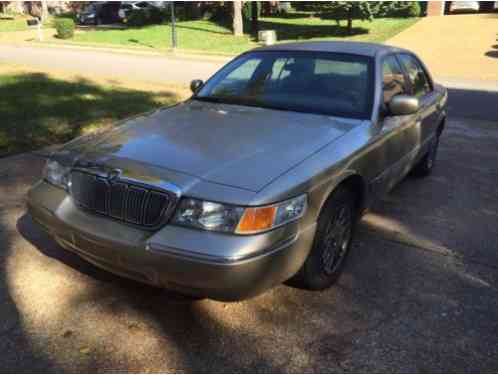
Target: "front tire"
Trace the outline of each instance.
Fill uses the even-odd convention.
[[[358,213],[355,195],[349,190],[344,187],[339,187],[328,199],[319,216],[317,229],[311,251],[302,267],[296,276],[293,284],[299,287],[311,290],[323,290],[328,288],[337,281],[342,272],[346,258],[349,252],[358,216]]]

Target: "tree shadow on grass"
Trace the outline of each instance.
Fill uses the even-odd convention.
[[[131,44],[132,43],[149,48],[156,48],[153,45],[146,43],[140,41],[140,40],[133,38],[132,38],[128,40]]]
[[[165,105],[171,104],[179,100],[173,91],[149,92],[101,85],[85,79],[71,81],[52,78],[42,73],[21,74],[7,75],[0,77],[0,112],[1,116],[0,129],[0,157],[13,153],[37,149],[51,144],[62,143],[82,134],[88,126],[97,127],[108,125],[115,121]]]
[[[305,40],[317,38],[344,38],[356,35],[367,34],[370,30],[360,27],[353,27],[352,31],[350,34],[345,26],[326,24],[322,25],[305,25],[287,24],[265,20],[259,21],[259,30],[276,30],[278,41],[293,40]]]
[[[279,20],[286,19],[300,19],[305,20],[311,17],[309,13],[286,13],[288,14],[271,17],[265,17],[258,20],[258,30],[276,30],[278,41],[295,40],[305,40],[317,38],[342,38],[369,33],[368,29],[360,27],[353,27],[352,32],[348,32],[347,27],[336,24],[331,24],[330,20],[324,20],[322,24],[304,24],[279,22]],[[201,31],[212,32],[222,34],[231,34],[231,24],[224,18],[222,19],[216,19],[210,20],[220,26],[226,28],[228,32],[219,32],[188,26],[177,26],[180,28],[193,29]],[[251,29],[250,22],[245,22],[244,28],[248,33]]]
[[[276,16],[277,18],[292,19],[309,18],[314,17],[315,12],[299,12],[293,11],[295,12],[284,12]]]
[[[226,23],[219,22],[221,23],[217,23],[218,25],[226,28],[226,31],[218,31],[207,28],[202,27],[198,27],[188,26],[180,24],[176,25],[177,29],[184,29],[189,30],[200,31],[214,34],[225,35],[232,35],[232,32],[229,25]]]

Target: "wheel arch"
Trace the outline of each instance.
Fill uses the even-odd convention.
[[[351,171],[351,172],[341,178],[337,180],[337,182],[330,187],[324,196],[320,208],[320,212],[321,212],[326,203],[337,189],[342,187],[346,188],[355,194],[356,200],[356,207],[357,211],[360,215],[366,209],[367,205],[367,185],[365,180],[359,173]]]
[[[446,119],[447,119],[446,115],[444,116],[443,116],[438,125],[437,130],[437,135],[440,136],[445,128],[446,124]]]

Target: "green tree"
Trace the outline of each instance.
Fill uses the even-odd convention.
[[[348,33],[352,34],[353,24],[353,20],[357,19],[362,20],[367,20],[371,21],[373,18],[373,13],[369,1],[334,1],[329,3],[328,3],[326,7],[331,16],[339,22],[341,20],[347,20],[347,25]]]
[[[370,7],[373,13],[376,18],[389,17],[419,17],[421,13],[421,7],[418,1],[380,1],[378,2],[373,2]]]

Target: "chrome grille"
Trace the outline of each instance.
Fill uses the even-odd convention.
[[[80,206],[85,209],[129,223],[149,228],[157,227],[166,221],[174,204],[174,199],[169,193],[152,189],[132,183],[120,181],[111,181],[103,177],[98,176],[78,170],[74,170],[71,174],[71,194],[74,201]]]

